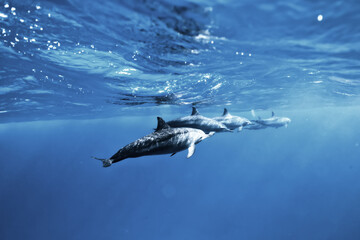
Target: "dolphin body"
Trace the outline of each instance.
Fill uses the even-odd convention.
[[[213,118],[215,120],[223,124],[228,128],[231,130],[238,129],[238,131],[240,131],[244,128],[243,127],[248,125],[252,123],[247,119],[242,117],[236,116],[231,115],[225,107],[224,110],[224,111],[222,116]]]
[[[168,121],[167,124],[172,127],[187,127],[192,128],[199,129],[205,132],[205,133],[214,132],[231,132],[231,130],[227,128],[224,124],[213,119],[205,117],[199,114],[199,113],[195,107],[192,107],[192,114],[189,116],[182,117],[171,121]]]
[[[287,127],[288,125],[291,121],[291,119],[286,117],[276,117],[274,113],[275,112],[272,112],[272,116],[271,118],[263,119],[259,118],[258,120],[252,120],[250,125],[246,126],[246,129],[255,130],[262,129],[267,127],[271,127],[278,128],[283,126]]]
[[[251,130],[258,130],[267,128],[267,126],[256,122],[254,122],[258,120],[252,120],[251,123],[245,126],[244,129]]]
[[[127,158],[134,158],[149,155],[172,154],[171,156],[178,152],[183,150],[188,149],[187,158],[190,158],[193,154],[195,150],[195,145],[205,139],[213,135],[214,131],[206,135],[202,130],[190,128],[171,128],[162,118],[158,117],[158,124],[156,130],[152,133],[141,138],[127,145],[122,148],[116,153],[108,159],[94,158],[102,161],[104,167],[109,167],[113,163],[118,162]]]

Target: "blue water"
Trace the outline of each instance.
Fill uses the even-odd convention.
[[[0,1],[0,239],[273,239],[360,240],[360,42],[360,1],[341,1],[233,1],[229,0],[207,1],[150,1],[140,0],[128,1],[70,0],[24,1]],[[272,128],[236,133],[220,133],[198,144],[194,155],[188,160],[184,151],[172,156],[165,155],[128,159],[105,169],[90,156],[109,157],[125,145],[151,132],[156,125],[156,116],[169,120],[190,114],[192,106],[196,106],[203,115],[210,117],[220,116],[225,106],[232,114],[252,118],[259,116],[268,118],[273,110],[277,116],[289,117],[292,121],[287,128]]]

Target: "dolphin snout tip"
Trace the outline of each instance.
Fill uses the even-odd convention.
[[[214,135],[215,133],[215,131],[212,131],[208,133],[208,137],[210,137]]]

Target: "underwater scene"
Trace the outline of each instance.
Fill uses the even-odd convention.
[[[181,239],[310,240],[360,240],[360,1],[258,0],[143,0],[121,1],[78,0],[0,1],[0,240],[29,239]]]

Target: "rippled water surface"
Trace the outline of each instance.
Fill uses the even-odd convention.
[[[0,99],[0,114],[2,121],[25,119],[84,116],[91,117],[95,115],[116,116],[124,111],[143,112],[155,109],[160,105],[181,106],[172,109],[182,109],[191,104],[203,107],[231,105],[231,109],[241,110],[279,108],[320,107],[324,106],[357,104],[359,99],[360,35],[360,1],[277,1],[273,3],[265,1],[97,1],[67,0],[63,1],[20,1],[2,2],[0,8]]]

